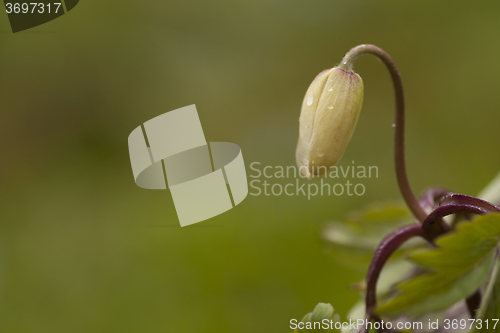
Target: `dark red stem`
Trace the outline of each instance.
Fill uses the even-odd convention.
[[[339,66],[346,71],[351,71],[354,61],[360,56],[366,54],[370,54],[375,56],[383,62],[390,74],[393,84],[395,99],[395,118],[394,149],[395,167],[398,184],[401,193],[407,205],[415,217],[422,223],[427,214],[421,206],[412,191],[407,175],[405,157],[405,101],[402,81],[401,76],[397,67],[390,55],[380,48],[374,45],[368,44],[364,44],[352,48],[346,55]]]
[[[440,205],[453,204],[459,204],[475,206],[483,209],[489,212],[500,212],[500,207],[493,204],[484,200],[470,196],[462,194],[453,193],[449,193],[441,198],[439,203]]]
[[[376,306],[376,285],[382,269],[389,258],[399,247],[412,237],[418,236],[422,236],[422,230],[421,225],[417,224],[405,226],[388,235],[381,243],[378,247],[375,253],[368,271],[367,280],[366,303],[366,313],[371,316]]]

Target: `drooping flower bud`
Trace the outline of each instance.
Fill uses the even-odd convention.
[[[296,153],[296,161],[301,173],[309,179],[325,177],[333,166],[335,166],[342,156],[350,140],[356,125],[361,109],[363,98],[363,82],[359,75],[351,71],[346,71],[338,67],[335,67],[324,71],[317,76],[308,89],[303,102],[300,116],[299,137]]]

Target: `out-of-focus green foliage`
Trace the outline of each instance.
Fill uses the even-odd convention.
[[[330,302],[342,316],[357,301],[357,293],[348,290],[349,283],[363,279],[365,273],[350,271],[325,255],[315,233],[315,223],[338,219],[370,202],[399,199],[392,163],[393,96],[389,77],[380,63],[368,57],[360,58],[354,69],[363,76],[365,91],[363,112],[341,165],[378,165],[379,178],[352,180],[366,185],[365,196],[317,196],[309,199],[299,196],[250,196],[233,210],[191,227],[180,229],[169,191],[145,191],[134,185],[127,148],[127,137],[136,126],[164,112],[195,103],[208,141],[229,141],[241,146],[249,177],[256,174],[248,167],[254,160],[266,165],[294,165],[300,107],[308,85],[321,70],[336,65],[350,48],[361,43],[374,43],[391,53],[403,76],[407,105],[407,159],[410,181],[417,194],[430,185],[441,186],[463,193],[476,193],[499,171],[500,154],[492,153],[498,148],[500,52],[500,2],[344,1],[318,0],[194,1],[82,1],[69,14],[34,29],[12,35],[5,14],[0,16],[0,331],[10,333],[193,332],[208,333],[287,332],[290,319],[299,318],[320,302]],[[283,184],[294,180],[268,180]]]
[[[336,261],[344,266],[360,270],[365,273],[368,267],[374,252],[383,239],[390,233],[402,226],[410,224],[415,222],[408,209],[401,203],[378,203],[369,206],[362,210],[349,213],[346,222],[327,222],[321,225],[319,233],[326,244],[327,251]],[[401,247],[391,258],[401,258],[401,256],[422,246],[427,246],[426,241],[419,239],[414,239]]]
[[[500,316],[500,278],[499,274],[500,270],[500,257],[497,249],[497,253],[492,271],[488,282],[483,290],[480,308],[476,311],[476,318],[485,321],[485,325],[478,324],[473,326],[473,333],[482,332],[497,332],[496,328],[498,324],[498,320]]]
[[[500,202],[500,172],[490,183],[489,185],[482,190],[478,197],[482,199],[493,203],[499,206]]]

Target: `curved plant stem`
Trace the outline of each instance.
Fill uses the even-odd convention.
[[[436,221],[437,221],[448,215],[459,213],[469,213],[481,215],[488,213],[488,210],[482,208],[474,205],[466,204],[447,204],[437,208],[426,218],[422,224],[422,230],[425,235],[433,235],[432,228]]]
[[[368,317],[370,317],[375,309],[376,305],[376,285],[382,269],[389,258],[399,247],[412,237],[418,236],[422,236],[422,227],[418,224],[412,224],[414,225],[405,226],[398,229],[386,237],[377,248],[369,268],[367,276],[366,303],[366,312]]]
[[[453,193],[449,193],[441,198],[439,202],[440,205],[451,204],[459,204],[472,205],[483,209],[489,212],[500,212],[500,207],[493,204],[484,200],[470,196],[462,194]]]
[[[387,68],[392,78],[395,94],[395,133],[394,138],[395,166],[399,188],[406,203],[416,218],[422,223],[427,216],[426,212],[421,206],[412,191],[408,180],[405,163],[404,135],[405,113],[405,108],[404,95],[402,81],[397,67],[391,57],[385,51],[374,45],[365,44],[354,47],[346,54],[339,67],[346,71],[352,71],[352,67],[355,60],[360,56],[366,54],[370,54],[375,56],[381,60]]]

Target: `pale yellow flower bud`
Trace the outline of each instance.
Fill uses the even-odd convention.
[[[311,84],[305,96],[302,106],[300,118],[299,137],[296,153],[296,161],[301,173],[309,179],[326,177],[331,167],[336,165],[342,156],[350,140],[356,125],[362,105],[363,97],[363,83],[361,78],[358,74],[344,70],[338,67],[334,67],[319,74]]]

